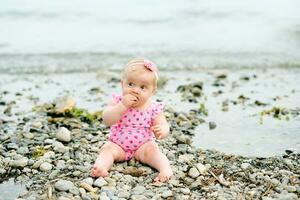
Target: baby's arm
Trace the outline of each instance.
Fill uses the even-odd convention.
[[[154,133],[157,139],[163,139],[168,136],[170,128],[169,129],[169,125],[164,115],[162,114],[161,114],[155,118],[153,122],[153,127],[152,125],[151,129]]]
[[[107,105],[104,109],[103,114],[103,119],[104,123],[108,126],[110,126],[118,122],[122,116],[122,115],[127,109],[127,107],[121,102],[118,103],[113,99],[109,101]]]

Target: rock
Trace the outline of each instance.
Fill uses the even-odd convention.
[[[198,170],[194,167],[193,167],[189,170],[188,175],[193,178],[197,178],[200,174]]]
[[[103,177],[99,177],[101,178],[96,179],[93,185],[100,188],[108,184],[104,179]]]
[[[27,166],[28,162],[28,158],[26,157],[21,157],[20,159],[11,161],[10,164],[11,167],[23,167]]]
[[[195,165],[197,166],[196,167],[198,171],[199,171],[201,175],[206,175],[207,173],[207,169],[203,164],[199,163]]]
[[[242,163],[241,165],[241,169],[245,170],[249,168],[251,165],[248,163]]]
[[[52,144],[53,146],[54,151],[60,153],[64,153],[68,151],[68,148],[64,146],[61,142],[55,142]]]
[[[86,191],[91,192],[96,192],[97,190],[97,189],[92,187],[92,186],[85,182],[82,182],[78,185],[81,187],[85,189]]]
[[[45,171],[44,172],[52,170],[52,166],[53,168],[52,164],[51,164],[47,162],[43,162],[39,167],[41,171]]]
[[[103,200],[110,200],[110,199],[105,192],[103,192],[100,194],[100,198],[98,199]]]
[[[69,191],[73,186],[74,188],[74,184],[70,181],[64,180],[60,180],[56,182],[54,186],[56,190],[61,191]]]
[[[56,164],[57,169],[65,169],[66,167],[65,161],[63,160],[58,160]]]
[[[211,130],[215,129],[217,125],[216,124],[215,122],[210,121],[209,124],[209,129]]]
[[[193,155],[189,154],[183,154],[185,155],[180,155],[178,160],[181,164],[181,162],[188,163],[192,161],[194,157]]]
[[[290,186],[286,186],[285,188],[287,191],[293,193],[291,192],[296,192],[297,190],[298,189],[294,186],[288,185]]]
[[[68,96],[64,97],[63,97],[57,100],[55,108],[55,112],[58,113],[64,113],[71,110],[75,107],[75,101],[70,97],[66,97]]]
[[[68,129],[64,127],[60,127],[57,133],[56,132],[56,137],[59,141],[66,142],[70,142],[71,140],[71,133]]]
[[[181,187],[180,192],[186,195],[190,194],[190,189],[188,188],[182,188]]]
[[[128,199],[130,197],[130,193],[126,191],[122,191],[120,192],[119,192],[118,196],[119,198],[123,198]]]
[[[172,197],[173,195],[172,191],[168,189],[168,190],[163,191],[162,196],[164,198]]]
[[[93,178],[89,177],[85,179],[82,181],[90,185],[93,185],[94,181]]]
[[[33,139],[34,138],[34,134],[29,132],[25,132],[27,133],[23,133],[23,136],[28,139]]]
[[[136,186],[136,187],[132,189],[132,194],[135,195],[139,195],[143,194],[146,190],[145,187],[141,186]]]

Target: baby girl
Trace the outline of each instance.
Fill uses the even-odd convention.
[[[109,141],[104,144],[100,150],[99,154],[90,174],[94,177],[101,177],[108,176],[108,172],[114,162],[127,161],[134,157],[136,160],[149,165],[160,172],[154,181],[164,182],[169,180],[173,173],[167,158],[160,150],[158,146],[155,142],[155,139],[164,139],[169,133],[169,126],[163,113],[164,103],[154,102],[150,99],[156,92],[157,88],[158,74],[158,70],[155,64],[149,60],[141,59],[133,59],[124,68],[121,82],[122,90],[122,95],[113,95],[113,97],[108,103],[103,112],[103,117],[104,123],[110,127],[110,132]]]

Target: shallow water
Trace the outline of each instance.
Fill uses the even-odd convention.
[[[13,179],[9,179],[9,180],[4,182],[0,184],[0,200],[12,200],[17,199],[18,195],[26,191],[25,186],[21,184],[18,184],[14,183]]]
[[[231,0],[224,2],[213,0],[187,1],[181,0],[152,1],[142,0],[135,0],[123,2],[115,0],[108,1],[91,1],[87,2],[70,0],[62,1],[56,0],[44,2],[33,0],[22,1],[18,0],[2,0],[0,10],[0,23],[3,28],[0,33],[0,72],[68,72],[81,72],[103,68],[119,68],[132,57],[141,56],[147,57],[158,63],[160,67],[166,69],[212,67],[235,67],[239,68],[248,67],[287,67],[300,65],[300,22],[299,1],[295,0],[282,1],[278,0],[257,0],[247,1]]]
[[[269,116],[263,117],[261,122],[260,113],[265,110],[269,110],[274,107],[287,108],[292,109],[299,108],[300,91],[299,89],[300,81],[298,77],[299,70],[292,71],[280,70],[269,70],[263,71],[241,70],[233,72],[228,71],[228,75],[227,79],[223,80],[224,86],[218,87],[213,86],[214,80],[214,76],[201,72],[190,73],[188,74],[172,73],[175,79],[169,81],[169,85],[166,88],[168,95],[161,97],[164,99],[178,111],[185,112],[190,109],[198,109],[200,103],[204,104],[208,111],[208,116],[204,118],[206,122],[195,129],[193,141],[194,145],[203,149],[215,149],[227,153],[246,156],[252,156],[265,157],[281,155],[286,149],[290,149],[300,152],[300,116],[293,118],[291,115],[289,120],[283,119],[279,120]],[[171,92],[175,90],[174,86],[178,84],[193,82],[198,80],[203,82],[204,97],[200,98],[198,103],[193,104],[182,102],[180,94]],[[240,95],[246,96],[249,100],[235,105],[231,102],[237,102]],[[228,111],[222,111],[222,102],[226,100],[229,102]],[[269,104],[266,106],[258,106],[253,104],[256,100]],[[211,131],[208,124],[210,121],[215,122],[217,127]],[[245,76],[250,77],[249,81],[240,80],[240,78]],[[222,94],[215,96],[213,92],[223,91]],[[234,87],[231,85],[239,85]],[[278,99],[275,102],[274,98]]]

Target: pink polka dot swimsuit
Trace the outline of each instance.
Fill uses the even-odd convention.
[[[109,140],[114,143],[119,145],[125,151],[126,155],[126,160],[130,160],[133,156],[136,150],[142,145],[149,141],[153,141],[155,137],[153,132],[150,129],[152,122],[163,110],[164,104],[160,102],[153,102],[147,109],[140,111],[134,108],[130,108],[124,113],[119,121],[115,124],[111,126]],[[113,95],[113,97],[118,103],[122,100],[122,96],[117,95]]]

